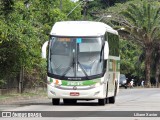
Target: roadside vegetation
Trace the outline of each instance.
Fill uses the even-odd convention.
[[[136,1],[130,2],[130,3],[127,8],[123,10],[118,14],[118,18],[114,20],[112,20],[120,25],[117,26],[121,27],[126,28],[120,32],[120,34],[123,38],[128,40],[137,45],[141,50],[141,54],[139,57],[139,63],[140,63],[144,64],[144,68],[141,70],[143,70],[145,75],[142,74],[141,76],[144,76],[145,81],[145,85],[148,87],[152,86],[151,85],[151,76],[154,76],[155,82],[157,87],[159,86],[160,74],[159,68],[160,64],[159,63],[160,59],[159,57],[160,29],[160,20],[159,22],[160,14],[160,3],[157,1],[152,1],[144,0],[140,2],[139,0],[139,2],[135,0]],[[140,72],[138,67],[142,66],[137,64],[134,66],[138,65],[137,70],[137,74]]]
[[[63,20],[81,20],[81,7],[78,7],[71,15],[67,17],[67,15],[77,4],[68,0],[64,0],[62,8],[58,0],[44,0],[46,1],[38,0],[0,0],[0,88],[5,88],[9,89],[14,88],[19,89],[19,92],[23,92],[24,88],[33,88],[39,86],[45,86],[46,78],[46,61],[41,59],[41,47],[45,41],[49,40],[48,35],[50,30],[55,22]]]
[[[142,1],[136,0],[129,0],[127,1],[121,1],[121,3],[116,2],[111,4],[111,1],[110,3],[110,7],[105,8],[94,14],[94,17],[99,17],[101,21],[106,23],[117,29],[120,35],[121,39],[123,39],[120,44],[121,50],[121,73],[125,74],[131,79],[136,79],[136,81],[140,82],[145,79],[145,86],[147,87],[151,87],[151,85],[155,85],[159,88],[160,78],[160,20],[159,22],[160,14],[160,2],[157,0],[140,0]],[[105,1],[106,3],[106,0],[102,0]]]

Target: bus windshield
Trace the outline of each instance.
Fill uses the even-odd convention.
[[[101,37],[94,37],[88,38],[82,37],[78,38],[60,37],[52,37],[50,38],[49,51],[48,70],[48,73],[56,76],[63,77],[68,79],[79,78],[81,81],[81,78],[88,79],[90,77],[102,74],[103,70],[103,59],[102,61],[103,56],[102,51],[103,47],[103,42]]]

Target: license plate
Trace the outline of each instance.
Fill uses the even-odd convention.
[[[79,92],[70,92],[70,96],[79,96]]]

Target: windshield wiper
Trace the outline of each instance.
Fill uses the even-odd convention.
[[[75,62],[75,60],[74,55],[70,65],[63,74],[62,77],[64,77],[69,71],[73,66],[74,68]]]
[[[62,77],[64,77],[68,72],[75,64],[75,60],[73,56],[73,59],[70,66],[69,66],[63,74]],[[88,80],[89,78],[89,77],[86,72],[78,60],[77,62],[78,64],[82,70],[85,75]]]
[[[85,75],[88,80],[89,78],[89,77],[86,72],[82,66],[79,61],[77,61],[80,67]]]

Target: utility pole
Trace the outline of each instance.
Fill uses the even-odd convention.
[[[84,1],[83,12],[83,20],[87,20],[87,5],[88,1]]]
[[[19,76],[19,87],[18,85],[19,89],[19,93],[22,93],[22,67],[21,65]]]
[[[24,66],[21,65],[19,76],[19,82],[18,86],[19,84],[18,89],[19,87],[18,91],[19,93],[23,93],[23,88],[24,74]]]
[[[83,11],[83,14],[84,18],[82,19],[86,20],[87,12],[87,3],[91,1],[94,1],[92,0],[83,0],[79,2],[80,3],[76,5],[67,15],[67,18],[81,3],[82,5],[84,1]]]
[[[62,12],[62,0],[60,0],[60,9]]]

